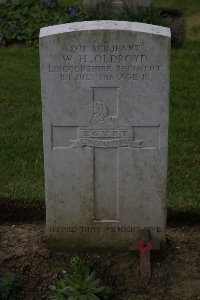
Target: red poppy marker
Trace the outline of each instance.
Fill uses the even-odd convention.
[[[139,251],[140,253],[140,276],[144,287],[148,284],[151,277],[151,268],[150,251],[153,250],[159,250],[160,248],[160,242],[154,240],[150,241],[150,233],[148,229],[143,229],[141,230],[140,231],[140,239],[132,242],[131,240],[129,248],[130,251]]]

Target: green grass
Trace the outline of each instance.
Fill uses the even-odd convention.
[[[169,150],[169,167],[168,190],[169,207],[170,207],[176,210],[192,210],[200,212],[200,173],[199,169],[200,165],[200,132],[200,120],[199,116],[200,110],[200,103],[199,99],[200,89],[200,62],[199,57],[200,41],[192,41],[194,42],[186,43],[185,49],[172,51],[171,76],[170,121]]]
[[[43,163],[42,140],[41,102],[40,97],[39,63],[38,50],[29,48],[0,48],[0,58],[1,64],[0,83],[1,87],[0,102],[0,155],[1,159],[0,170],[0,198],[7,198],[11,200],[28,201],[44,201]],[[200,109],[199,99],[200,91],[200,62],[199,58],[200,40],[200,29],[198,17],[188,16],[189,27],[186,44],[184,49],[172,51],[171,76],[170,119],[169,150],[168,202],[168,206],[174,211],[192,211],[200,213],[200,173],[199,169],[200,163],[200,117],[199,119]],[[168,0],[164,1],[156,0],[156,2],[174,7],[180,4],[190,15],[194,10],[196,15],[200,10],[200,1],[195,1],[194,8],[188,1]]]
[[[41,200],[44,198],[43,183],[43,168],[42,139],[41,116],[40,86],[39,71],[39,58],[37,49],[23,48],[2,48],[0,51],[1,70],[0,75],[1,90],[0,103],[0,152],[1,161],[0,168],[0,179],[1,185],[0,194],[0,198],[19,199],[31,200],[34,199]]]
[[[200,1],[198,0],[153,0],[153,5],[158,7],[174,9],[182,10],[186,15],[199,14],[200,12]]]
[[[187,31],[186,29],[187,39],[190,40],[200,40],[200,14],[198,15],[193,15],[188,17],[187,20]]]

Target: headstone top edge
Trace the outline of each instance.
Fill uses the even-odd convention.
[[[122,21],[104,21],[100,20],[102,21],[89,21],[70,23],[45,27],[40,29],[40,35],[39,37],[41,38],[53,35],[77,31],[81,31],[104,30],[108,30],[110,31],[115,30],[128,31],[146,33],[162,36],[168,37],[171,38],[171,32],[170,28],[150,24],[134,22]]]

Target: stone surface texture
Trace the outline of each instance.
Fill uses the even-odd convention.
[[[45,179],[47,236],[51,247],[75,250],[81,249],[98,250],[128,250],[129,241],[138,239],[140,229],[149,228],[151,238],[165,243],[166,213],[166,193],[168,134],[169,65],[170,43],[170,30],[164,27],[121,21],[95,21],[52,26],[41,29],[40,41],[41,83],[42,94]]]

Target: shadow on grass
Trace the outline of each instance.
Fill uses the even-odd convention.
[[[176,210],[169,208],[168,211],[167,221],[170,226],[179,226],[186,225],[191,226],[195,225],[200,224],[200,213],[195,211],[196,210]]]
[[[0,224],[9,223],[22,223],[45,222],[45,215],[46,217],[45,208],[45,203],[40,201],[31,200],[28,204],[26,199],[14,200],[8,199],[0,199],[0,208],[1,206],[0,215]],[[200,214],[194,210],[188,210],[190,211],[182,210],[176,210],[169,207],[168,212],[167,222],[170,226],[195,225],[200,224]]]
[[[43,202],[39,201],[32,200],[31,203],[26,203],[27,199],[13,200],[6,198],[8,199],[0,199],[0,208],[1,206],[0,215],[0,224],[9,223],[21,223],[44,222],[45,220],[45,205]]]

